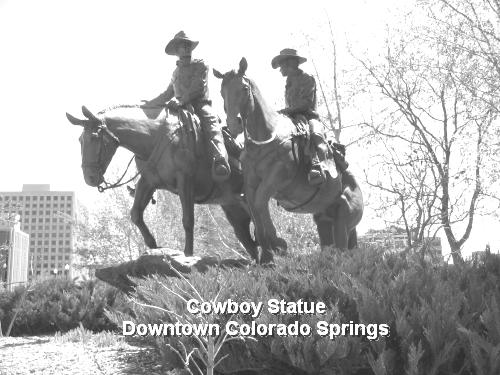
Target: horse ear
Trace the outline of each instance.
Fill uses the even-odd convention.
[[[245,57],[244,57],[240,60],[238,74],[240,75],[244,75],[248,67],[248,63]]]
[[[86,106],[82,106],[82,113],[90,120],[96,122],[100,122],[100,121]]]
[[[224,75],[225,74],[223,74],[217,70],[215,69],[213,69],[213,73],[215,77],[219,79],[223,79]]]
[[[68,120],[69,120],[71,124],[75,125],[84,126],[87,124],[88,120],[82,120],[75,117],[68,113],[66,113],[66,116]]]

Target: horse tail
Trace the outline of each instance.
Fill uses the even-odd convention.
[[[358,247],[357,235],[356,228],[353,228],[350,233],[349,235],[348,242],[348,249],[350,250]]]

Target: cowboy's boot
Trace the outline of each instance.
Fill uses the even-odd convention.
[[[229,166],[227,151],[224,144],[223,139],[222,132],[218,126],[205,127],[206,134],[209,139],[207,143],[208,147],[208,152],[210,157],[212,161],[212,175],[213,179],[220,182],[228,179],[230,175],[231,171],[230,164]]]
[[[228,161],[228,155],[223,141],[222,128],[217,117],[213,114],[210,106],[205,103],[193,105],[194,109],[200,120],[200,124],[204,131],[205,135],[207,138],[207,146],[209,155],[212,162],[212,176],[216,181],[220,182],[228,179],[230,175],[231,171]]]
[[[228,179],[231,173],[231,169],[229,164],[227,160],[227,155],[223,142],[221,142],[222,135],[219,137],[214,137],[208,141],[208,150],[211,158],[213,162],[212,165],[212,177],[217,181],[224,181]]]
[[[326,181],[325,173],[321,162],[325,160],[328,156],[328,147],[324,139],[320,134],[316,133],[311,133],[311,140],[314,146],[315,151],[311,162],[312,164],[308,176],[308,180],[310,184],[315,186],[321,184]]]

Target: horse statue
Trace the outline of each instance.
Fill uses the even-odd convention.
[[[214,70],[214,75],[222,80],[221,89],[229,131],[234,135],[244,133],[245,145],[241,160],[244,177],[244,191],[255,228],[257,240],[262,252],[262,262],[272,261],[272,252],[282,250],[282,240],[278,238],[269,211],[269,200],[274,197],[280,206],[291,212],[304,213],[312,213],[317,229],[322,250],[335,247],[342,249],[351,249],[357,246],[356,225],[360,222],[363,212],[363,200],[360,188],[352,174],[346,171],[339,176],[335,169],[334,177],[328,174],[327,180],[319,186],[312,186],[308,183],[306,165],[300,155],[300,137],[295,137],[296,127],[291,119],[272,110],[265,101],[255,83],[245,75],[248,65],[244,57],[240,62],[238,71],[230,71],[224,74]]]
[[[212,179],[210,161],[207,155],[205,141],[197,118],[188,111],[181,109],[177,117],[164,107],[155,108],[136,105],[119,105],[104,110],[95,115],[83,105],[82,111],[86,119],[80,119],[66,113],[68,120],[74,125],[83,126],[83,131],[79,139],[81,145],[82,167],[85,182],[92,187],[99,187],[102,192],[105,172],[118,147],[121,146],[130,151],[135,155],[137,169],[141,176],[136,184],[133,205],[131,209],[131,220],[139,229],[147,246],[152,249],[158,247],[155,239],[144,221],[143,214],[156,189],[165,189],[180,196],[182,208],[182,220],[185,233],[185,242],[184,255],[193,256],[194,204],[220,204],[238,239],[252,258],[257,260],[257,245],[250,233],[250,217],[246,203],[241,193],[243,180],[234,147],[227,146],[232,166],[232,173],[229,179],[223,182],[217,182]]]

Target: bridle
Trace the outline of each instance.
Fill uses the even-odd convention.
[[[87,163],[82,162],[82,168],[88,167],[97,169],[102,176],[104,186],[100,185],[96,187],[101,193],[108,189],[116,188],[124,185],[135,179],[139,175],[139,171],[131,178],[123,183],[122,181],[136,155],[133,155],[128,164],[125,171],[119,179],[114,183],[107,182],[104,177],[105,168],[103,165],[103,159],[106,155],[106,143],[103,136],[107,135],[114,143],[115,149],[119,147],[120,142],[117,136],[110,131],[106,124],[104,119],[100,119],[101,123],[94,128],[96,129],[85,129],[88,131],[93,131],[91,136],[98,138],[98,155],[97,160]]]
[[[271,143],[275,140],[277,135],[275,131],[272,132],[270,138],[266,140],[262,141],[258,141],[252,138],[248,131],[247,123],[249,107],[249,104],[254,102],[254,97],[253,93],[252,88],[248,80],[243,75],[242,79],[244,83],[244,87],[247,88],[247,93],[246,104],[243,110],[240,107],[240,112],[243,128],[245,142],[251,143],[257,145],[263,145]]]

